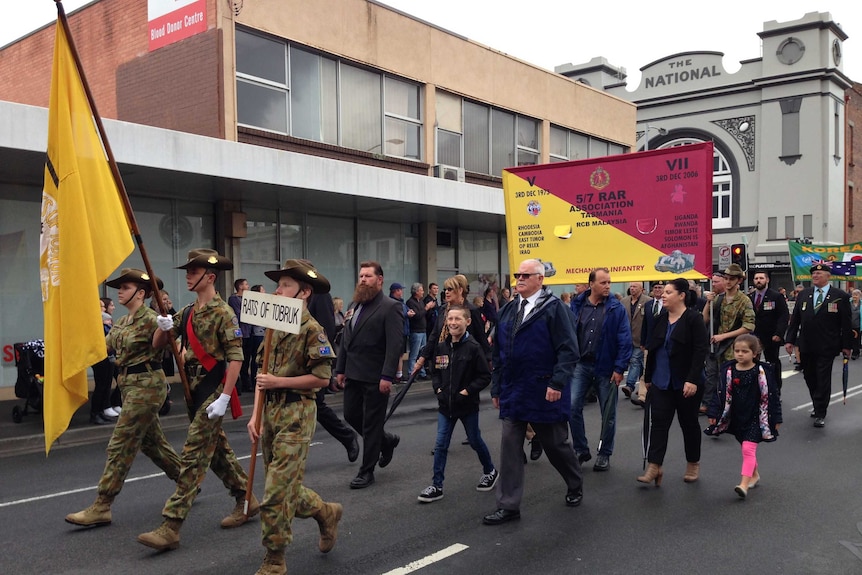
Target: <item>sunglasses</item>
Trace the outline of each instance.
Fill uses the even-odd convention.
[[[445,287],[447,288],[443,288],[443,291],[447,292],[452,291],[454,291],[454,288],[453,288]]]
[[[531,276],[536,275],[541,275],[538,273],[516,273],[512,274],[515,279],[527,279]]]

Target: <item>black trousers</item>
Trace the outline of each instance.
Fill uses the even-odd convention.
[[[814,417],[825,418],[826,416],[831,394],[831,377],[835,355],[815,355],[810,353],[802,352],[802,371],[814,408]]]
[[[325,388],[321,388],[316,394],[317,414],[317,421],[327,432],[344,445],[347,446],[351,443],[355,435],[354,431],[349,428],[338,416],[334,410],[325,403]]]
[[[697,393],[687,398],[683,396],[682,390],[669,389],[663,390],[652,384],[648,391],[649,410],[644,417],[650,417],[650,425],[649,442],[647,452],[647,461],[662,466],[666,454],[669,432],[675,413],[683,434],[684,448],[687,462],[696,463],[700,461],[701,453],[701,429],[698,421],[699,409],[704,393],[703,387],[699,385]]]
[[[240,373],[241,389],[240,391],[252,391],[254,382],[251,379],[250,367],[255,360],[255,356],[258,350],[254,347],[254,340],[251,336],[243,339],[243,343],[242,346],[244,355]]]
[[[524,457],[523,446],[528,422],[503,419],[500,455],[500,475],[496,492],[496,501],[498,509],[519,510],[524,490]],[[536,434],[534,438],[539,440],[548,459],[566,483],[567,492],[572,494],[582,491],[582,476],[580,464],[575,454],[569,435],[569,422],[545,423],[529,422]]]
[[[111,394],[111,389],[113,381],[114,364],[107,358],[100,362],[91,366],[94,378],[94,390],[90,400],[91,406],[91,414],[96,415],[111,406],[110,398]]]
[[[388,405],[389,395],[379,392],[379,382],[364,382],[348,379],[344,391],[344,419],[363,439],[363,453],[362,462],[359,473],[372,473],[378,461],[383,446],[393,440],[394,436],[384,431],[384,421]]]
[[[763,358],[775,368],[775,374],[778,390],[780,391],[782,387],[781,363],[779,357],[779,353],[781,348],[781,344],[770,339],[765,342],[762,342],[763,348]]]

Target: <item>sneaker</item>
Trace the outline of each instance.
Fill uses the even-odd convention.
[[[119,416],[119,412],[118,412],[113,408],[110,407],[103,410],[102,415],[105,417],[116,418]]]
[[[443,488],[431,485],[423,490],[418,497],[418,501],[425,503],[433,502],[443,498]]]
[[[499,476],[498,472],[495,468],[491,473],[483,475],[480,481],[476,487],[477,491],[486,492],[492,490],[495,486],[496,483]]]
[[[114,406],[110,409],[113,409],[117,414],[118,416],[122,411],[122,407],[120,406]]]

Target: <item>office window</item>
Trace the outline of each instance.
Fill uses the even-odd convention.
[[[491,118],[491,132],[492,156],[491,175],[501,177],[503,169],[516,165],[515,154],[515,115],[498,109],[492,109]]]
[[[436,163],[458,167],[462,167],[462,98],[445,92],[439,91],[436,94],[437,151]]]
[[[782,114],[782,129],[781,133],[782,149],[780,159],[791,166],[795,161],[801,157],[800,150],[800,113],[802,97],[794,97],[781,100],[779,103]]]
[[[554,162],[565,161],[569,159],[568,148],[568,131],[562,128],[551,126],[550,129],[550,143],[549,156],[552,163]]]
[[[778,239],[777,234],[777,217],[767,217],[767,240],[774,240]]]
[[[785,238],[789,239],[792,238],[797,237],[795,233],[795,216],[785,216]]]
[[[523,116],[518,116],[516,120],[517,124],[517,166],[530,165],[535,165],[539,163],[539,121]]]
[[[803,229],[802,233],[803,237],[814,238],[813,227],[813,215],[803,215]]]
[[[236,28],[238,124],[375,153],[421,160],[422,123],[421,85],[353,65],[344,61],[252,32]]]
[[[464,100],[463,104],[464,116],[464,166],[466,170],[486,174],[490,173],[490,108]]]

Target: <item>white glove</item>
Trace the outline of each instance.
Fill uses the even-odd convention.
[[[210,420],[223,417],[230,402],[231,396],[223,393],[205,409]]]
[[[174,322],[172,316],[165,316],[159,315],[157,318],[157,323],[159,328],[163,331],[167,332],[171,331],[174,325]]]

